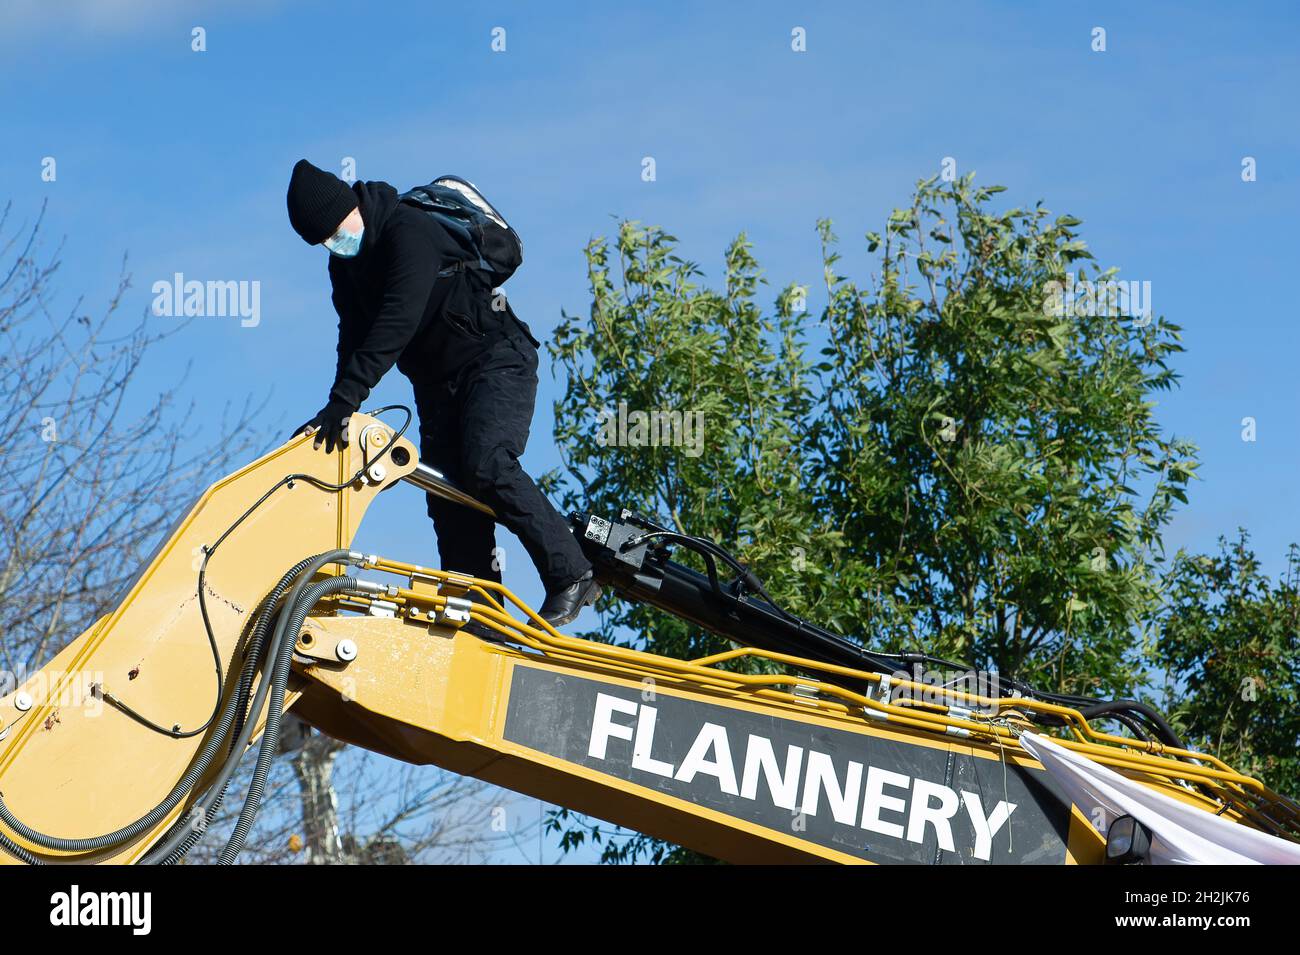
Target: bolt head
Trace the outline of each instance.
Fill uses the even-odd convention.
[[[357,655],[357,647],[354,641],[350,639],[346,639],[339,641],[336,647],[336,655],[340,661],[349,662],[355,659]]]

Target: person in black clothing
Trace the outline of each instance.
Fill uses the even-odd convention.
[[[539,613],[554,625],[567,624],[601,593],[590,566],[567,524],[520,466],[536,398],[539,343],[510,307],[493,308],[493,291],[476,270],[462,267],[463,252],[446,229],[423,211],[400,202],[395,187],[377,180],[351,185],[303,160],[294,165],[287,196],[290,223],[304,241],[330,249],[328,269],[338,321],[337,371],[325,406],[294,433],[315,430],[317,449],[324,443],[327,454],[348,443],[348,420],[394,363],[413,385],[420,426],[420,459],[447,475],[494,510],[499,521],[518,536],[538,570],[547,593]],[[427,510],[435,525],[442,568],[500,582],[492,518],[429,493]]]

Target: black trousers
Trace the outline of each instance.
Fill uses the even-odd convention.
[[[420,425],[420,460],[439,470],[495,511],[500,522],[518,537],[536,567],[548,592],[568,585],[591,568],[569,526],[523,470],[519,461],[527,442],[538,384],[536,347],[513,326],[493,334],[479,356],[454,379],[437,382],[413,382]],[[496,549],[493,520],[480,512],[428,494],[428,511],[437,533],[441,568],[501,582],[502,558]]]

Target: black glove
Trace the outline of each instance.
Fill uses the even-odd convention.
[[[348,427],[351,415],[356,409],[347,403],[332,398],[314,417],[295,430],[294,436],[314,430],[317,434],[312,448],[319,449],[323,440],[327,453],[332,453],[336,445],[341,449],[348,446]]]

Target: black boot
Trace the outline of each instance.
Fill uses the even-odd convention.
[[[548,593],[538,614],[555,628],[566,625],[577,617],[584,606],[593,604],[601,594],[601,588],[594,579],[592,571],[588,572],[566,587]]]

